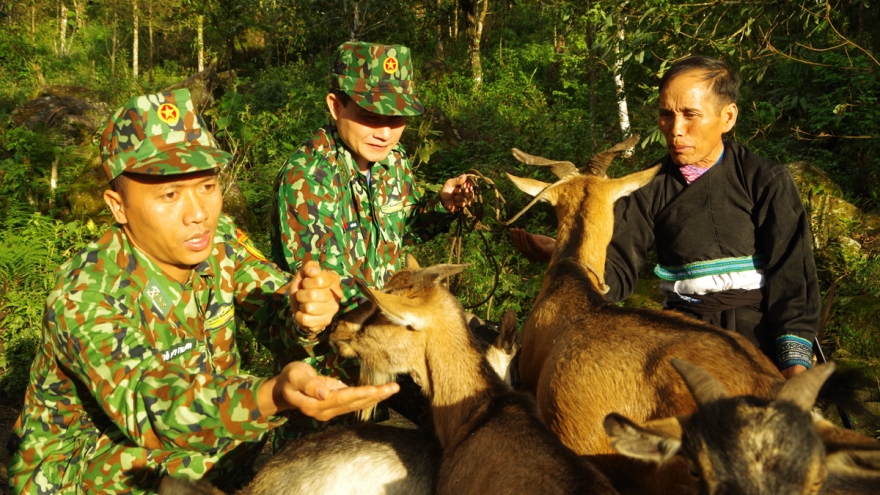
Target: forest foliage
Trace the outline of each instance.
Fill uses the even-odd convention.
[[[158,91],[197,73],[200,64],[225,75],[225,92],[206,114],[217,137],[236,157],[231,173],[256,220],[251,235],[266,248],[269,197],[276,172],[293,150],[328,118],[324,109],[328,60],[337,44],[350,39],[407,45],[413,49],[418,95],[429,111],[411,120],[402,140],[416,165],[419,183],[429,190],[467,169],[476,169],[494,181],[506,203],[507,218],[528,201],[502,176],[504,171],[541,177],[510,158],[510,147],[582,165],[590,155],[622,139],[619,101],[627,101],[629,130],[643,137],[633,156],[612,166],[615,175],[643,168],[665,153],[656,122],[657,82],[673,60],[692,53],[719,57],[740,70],[744,80],[738,125],[729,137],[778,162],[810,161],[839,186],[831,193],[867,213],[880,211],[880,67],[875,50],[880,40],[880,3],[876,0],[841,1],[795,0],[790,2],[630,0],[153,0],[0,0],[0,378],[0,388],[19,396],[27,380],[27,365],[39,342],[40,320],[55,268],[106,227],[107,214],[78,215],[71,199],[95,167],[98,135],[74,136],[49,123],[27,127],[14,123],[14,110],[50,86],[80,86],[112,109],[135,95]],[[855,218],[847,220],[845,242],[829,242],[818,255],[823,294],[835,294],[828,313],[826,344],[839,355],[867,359],[880,356],[880,264],[874,224]],[[471,311],[494,320],[507,307],[524,318],[537,291],[544,266],[529,264],[515,253],[504,233],[471,232],[464,221],[462,260],[473,265],[455,288],[466,305],[490,299]],[[556,221],[549,207],[539,205],[518,223],[531,231],[552,234]],[[428,263],[447,260],[452,236],[443,236],[414,251]],[[266,371],[265,357],[250,353],[254,370]],[[650,305],[650,295],[629,302]],[[828,194],[828,186],[816,186],[815,194]]]

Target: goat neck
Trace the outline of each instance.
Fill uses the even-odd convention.
[[[495,388],[507,389],[489,368],[483,355],[478,352],[463,318],[452,318],[450,322],[441,324],[429,333],[426,348],[426,361],[431,390],[430,397],[435,430],[441,446],[444,450],[460,442],[470,429],[469,424],[480,417],[487,406]]]

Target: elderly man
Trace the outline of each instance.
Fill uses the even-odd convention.
[[[134,98],[110,117],[101,142],[102,159],[111,187],[103,196],[117,223],[58,270],[56,286],[47,299],[41,347],[32,366],[24,407],[10,440],[9,477],[15,493],[153,493],[163,475],[195,479],[205,477],[231,484],[246,478],[265,432],[283,422],[276,413],[293,408],[320,421],[374,404],[395,392],[399,385],[347,388],[336,380],[319,376],[305,363],[292,363],[271,379],[242,374],[235,339],[239,317],[270,347],[288,346],[300,339],[294,328],[306,335],[328,324],[338,308],[339,277],[311,263],[291,276],[265,260],[221,211],[222,199],[216,173],[232,156],[218,148],[194,109],[187,89]],[[269,335],[277,327],[291,331]]]
[[[437,194],[423,194],[417,189],[409,160],[399,142],[409,117],[421,114],[425,109],[415,96],[410,50],[405,46],[347,42],[339,46],[330,68],[330,87],[325,101],[334,123],[319,130],[281,167],[276,181],[272,223],[272,260],[285,269],[295,270],[311,259],[341,276],[343,292],[341,306],[343,311],[351,310],[362,300],[354,281],[358,278],[379,289],[402,262],[403,245],[427,240],[446,229],[454,218],[452,214],[473,200],[473,192],[465,176],[449,179]],[[322,337],[316,336],[314,346],[295,346],[277,356],[281,364],[297,359],[309,362],[324,372],[351,383],[357,379],[357,361],[340,359]],[[299,418],[305,428],[319,427],[313,420]]]
[[[607,254],[605,281],[612,288],[606,297],[615,302],[631,296],[651,248],[656,250],[658,264],[653,271],[662,279],[661,288],[667,296],[664,306],[743,334],[764,351],[788,378],[811,366],[812,341],[816,334],[820,303],[817,277],[811,246],[809,222],[792,177],[784,166],[760,157],[739,144],[722,140],[722,134],[733,129],[737,118],[738,77],[723,61],[697,55],[674,63],[660,81],[659,126],[666,140],[668,153],[657,176],[645,187],[618,202],[615,209],[615,229]],[[548,259],[555,244],[553,239],[511,229],[514,244],[531,260]]]

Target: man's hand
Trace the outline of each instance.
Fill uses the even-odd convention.
[[[307,261],[296,274],[293,281],[293,291],[291,295],[291,309],[294,313],[295,320],[300,329],[310,333],[316,335],[332,322],[333,317],[339,310],[339,302],[342,296],[342,290],[339,276],[336,272],[322,270],[316,261]]]
[[[556,240],[548,236],[536,234],[531,234],[522,229],[516,228],[509,229],[512,242],[518,251],[520,251],[530,262],[536,262],[549,261],[556,246]]]
[[[258,391],[258,405],[262,414],[269,416],[288,409],[297,409],[306,415],[321,421],[326,421],[339,415],[363,409],[384,400],[399,391],[399,385],[393,382],[378,386],[368,386],[348,387],[337,379],[318,375],[312,367],[299,361],[287,364],[279,375],[268,380],[261,385]]]
[[[795,365],[788,367],[781,370],[782,375],[787,379],[789,379],[798,374],[807,371],[806,367],[802,365]]]
[[[467,179],[467,173],[460,176],[447,180],[440,192],[440,200],[443,206],[448,212],[453,213],[457,212],[461,208],[469,206],[473,203],[475,195],[472,184]]]

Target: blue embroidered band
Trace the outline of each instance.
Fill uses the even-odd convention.
[[[777,353],[777,360],[779,369],[784,369],[794,365],[802,365],[810,369],[812,365],[813,350],[812,343],[807,340],[791,334],[781,336],[776,339],[775,345]]]
[[[670,281],[687,280],[701,277],[756,270],[765,267],[768,257],[763,254],[756,254],[751,256],[718,259],[691,263],[682,266],[670,267],[665,267],[658,264],[653,272],[661,279]]]

